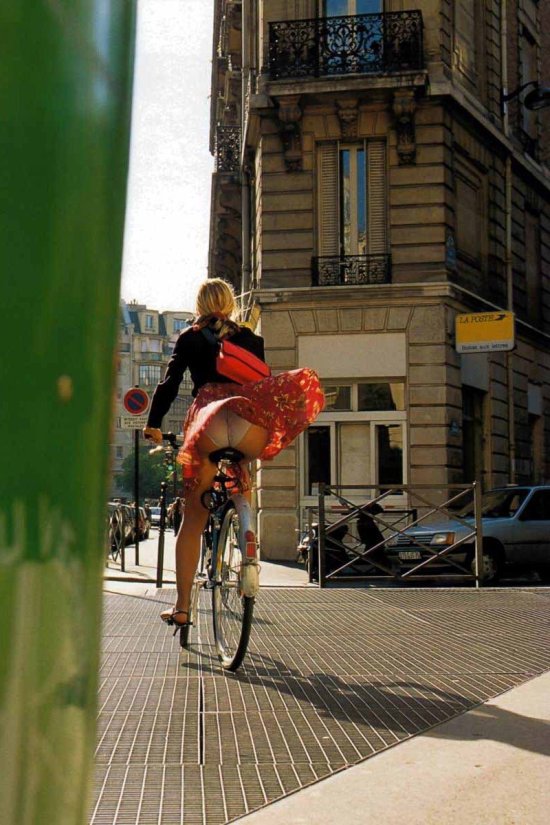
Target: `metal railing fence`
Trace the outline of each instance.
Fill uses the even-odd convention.
[[[481,492],[478,481],[471,484],[446,484],[437,488],[432,485],[365,485],[339,486],[319,484],[316,560],[310,559],[310,581],[314,570],[320,588],[333,581],[366,580],[402,581],[435,579],[472,580],[478,588],[483,578],[482,549]],[[461,535],[449,526],[446,543],[433,544],[428,541],[436,535],[445,536],[445,532],[439,528],[423,533],[414,528],[428,528],[433,517],[443,517],[460,528]],[[369,532],[372,543],[365,541],[358,527],[355,534],[349,529],[351,524],[363,520],[363,533]],[[454,509],[471,499],[471,517],[465,517]],[[396,495],[404,500],[402,505],[384,509],[383,503]],[[365,494],[365,501],[359,504],[349,498],[351,491],[355,500]],[[326,505],[329,496],[338,502],[337,508]],[[313,517],[309,514],[310,532]]]

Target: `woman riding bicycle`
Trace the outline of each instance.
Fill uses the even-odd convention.
[[[177,461],[183,466],[184,492],[184,517],[176,539],[176,575],[177,599],[174,608],[162,613],[161,618],[169,624],[180,626],[188,625],[190,595],[200,552],[200,540],[209,515],[200,498],[212,485],[217,469],[209,455],[227,446],[242,453],[241,469],[243,489],[249,488],[248,463],[255,459],[271,459],[292,442],[317,416],[324,406],[324,396],[316,373],[308,369],[300,369],[265,378],[255,383],[238,384],[221,375],[216,369],[217,347],[211,344],[228,339],[264,361],[264,344],[262,338],[234,320],[237,310],[234,292],[229,284],[221,279],[208,279],[200,286],[197,297],[195,323],[180,334],[164,377],[154,392],[144,436],[158,444],[162,442],[161,422],[175,398],[186,369],[191,373],[194,401],[184,422],[184,442]]]

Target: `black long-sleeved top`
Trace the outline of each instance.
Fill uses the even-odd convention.
[[[160,428],[163,419],[177,395],[179,387],[186,369],[190,370],[193,386],[192,395],[196,396],[200,388],[210,382],[231,383],[229,379],[219,374],[216,370],[215,364],[217,352],[215,347],[211,345],[202,332],[188,328],[181,333],[176,343],[163,380],[158,385],[154,392],[148,417],[148,427]],[[265,361],[263,339],[244,326],[238,332],[231,336],[231,341]]]

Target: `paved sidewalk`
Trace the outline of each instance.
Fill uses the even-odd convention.
[[[105,580],[104,588],[106,592],[130,593],[154,595],[156,590],[158,530],[152,529],[148,540],[139,543],[139,567],[135,567],[135,545],[126,548],[126,573],[120,573],[120,562],[115,563],[110,559],[104,575],[126,579],[138,577],[144,579],[143,583]],[[261,581],[263,586],[276,587],[297,587],[308,586],[308,578],[304,566],[297,564],[286,564],[261,561]],[[175,584],[175,537],[172,530],[165,530],[164,570],[165,588]],[[154,581],[147,582],[146,578]]]
[[[466,713],[419,736],[239,820],[250,825],[339,825],[362,825],[372,821],[384,825],[460,825],[545,825],[549,822],[550,797],[550,673],[546,673]]]
[[[537,691],[547,678],[532,679],[550,668],[549,589],[337,589],[321,591],[307,586],[304,569],[265,564],[259,598],[249,652],[241,669],[234,675],[221,672],[213,645],[209,596],[203,592],[198,627],[193,629],[190,651],[180,652],[176,641],[158,619],[159,611],[174,600],[174,589],[156,590],[153,584],[106,583],[106,611],[101,679],[96,795],[91,816],[92,825],[218,825],[241,818],[277,817],[287,823],[360,822],[463,823],[505,825],[539,825],[544,797],[532,784],[548,751],[543,737],[548,716]]]

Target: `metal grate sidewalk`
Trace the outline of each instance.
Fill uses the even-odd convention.
[[[213,825],[230,821],[459,714],[550,667],[549,590],[363,590],[263,589],[258,600],[249,654],[238,674],[227,675],[219,669],[212,639],[210,606],[203,592],[199,628],[193,630],[191,650],[183,653],[157,615],[173,601],[173,591],[160,591],[154,599],[107,594],[100,687],[96,790],[90,821],[92,825],[173,825]]]

